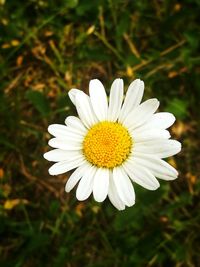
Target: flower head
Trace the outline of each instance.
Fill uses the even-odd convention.
[[[159,105],[158,99],[149,99],[141,104],[144,90],[144,83],[139,79],[132,82],[128,88],[125,98],[124,97],[123,79],[116,79],[112,84],[110,92],[109,103],[107,97],[104,87],[100,81],[96,79],[90,81],[89,88],[89,96],[76,88],[69,91],[69,96],[71,100],[76,107],[79,118],[72,116],[67,117],[65,121],[66,125],[54,124],[49,126],[47,131],[55,137],[49,141],[49,145],[55,149],[44,154],[45,158],[50,161],[56,162],[49,170],[50,175],[55,175],[62,174],[71,170],[76,169],[69,178],[66,184],[65,190],[69,192],[78,184],[76,192],[76,196],[78,200],[85,200],[93,193],[94,199],[99,202],[104,201],[107,196],[115,207],[120,210],[125,209],[125,206],[133,206],[135,202],[134,182],[145,188],[151,190],[156,190],[159,186],[158,178],[164,180],[173,180],[177,178],[178,172],[163,159],[178,153],[181,149],[181,145],[178,141],[169,139],[170,135],[166,129],[174,123],[175,118],[171,113],[163,112],[155,113]]]

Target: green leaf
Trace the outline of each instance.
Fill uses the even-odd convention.
[[[174,114],[178,119],[183,119],[187,117],[188,113],[187,111],[188,103],[186,100],[182,100],[177,98],[174,98],[168,105],[166,109],[170,112]]]
[[[49,114],[50,110],[50,106],[48,101],[44,94],[38,91],[33,91],[31,90],[26,93],[26,95],[27,99],[31,102],[36,109],[40,112],[42,116],[47,116]]]
[[[70,0],[66,1],[66,6],[70,8],[75,8],[78,4],[79,1],[77,0]]]
[[[199,44],[199,40],[200,39],[196,38],[196,31],[194,30],[189,30],[191,31],[187,31],[184,35],[188,43],[192,49],[193,50],[197,49]]]

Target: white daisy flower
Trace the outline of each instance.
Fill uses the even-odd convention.
[[[178,153],[181,149],[181,144],[177,141],[170,139],[170,134],[166,129],[174,123],[175,118],[172,114],[165,112],[155,113],[159,106],[159,101],[154,98],[141,103],[144,90],[144,83],[139,78],[131,83],[123,100],[124,92],[122,79],[115,79],[111,86],[109,102],[103,85],[98,79],[90,80],[89,89],[90,96],[77,89],[73,89],[69,91],[69,96],[71,100],[76,107],[79,118],[72,116],[67,117],[65,121],[66,125],[54,124],[49,126],[47,131],[55,137],[49,141],[49,145],[55,149],[44,154],[44,158],[55,163],[49,170],[50,175],[59,175],[76,168],[66,183],[65,191],[69,192],[78,184],[76,192],[76,196],[78,200],[82,201],[86,199],[93,193],[94,199],[98,202],[103,202],[108,197],[113,205],[120,211],[135,204],[134,182],[149,190],[156,190],[159,186],[158,178],[164,180],[173,180],[177,178],[179,172],[162,159]]]

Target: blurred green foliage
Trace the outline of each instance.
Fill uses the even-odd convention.
[[[0,126],[0,184],[0,267],[69,267],[77,266],[100,267],[123,266],[198,267],[200,263],[200,207],[199,202],[200,184],[198,178],[200,169],[199,142],[199,101],[200,97],[199,38],[200,27],[198,23],[200,4],[199,0],[168,1],[160,0],[145,1],[115,0],[99,0],[95,1],[79,0],[48,0],[6,1],[0,0],[0,111],[1,115]],[[42,156],[48,149],[47,142],[50,136],[46,133],[48,124],[62,123],[68,114],[75,114],[75,110],[67,96],[67,91],[74,87],[81,88],[87,92],[88,83],[91,78],[99,78],[108,88],[115,77],[122,77],[126,85],[136,77],[142,78],[146,85],[145,97],[157,97],[161,103],[161,110],[170,111],[176,115],[177,121],[171,130],[173,137],[183,142],[183,151],[174,158],[169,159],[170,163],[178,168],[180,175],[179,179],[170,183],[161,183],[161,187],[154,193],[135,186],[137,199],[136,205],[121,212],[114,209],[108,201],[100,206],[91,199],[83,203],[76,201],[74,193],[66,194],[63,189],[68,175],[53,177],[48,176],[49,163],[44,160]]]

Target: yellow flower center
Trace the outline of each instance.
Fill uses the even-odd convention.
[[[104,121],[94,125],[94,126],[90,128],[84,139],[83,144],[83,152],[87,160],[94,165],[98,167],[113,168],[122,164],[126,160],[129,155],[131,151],[132,143],[132,139],[129,133],[125,127],[118,123]]]

